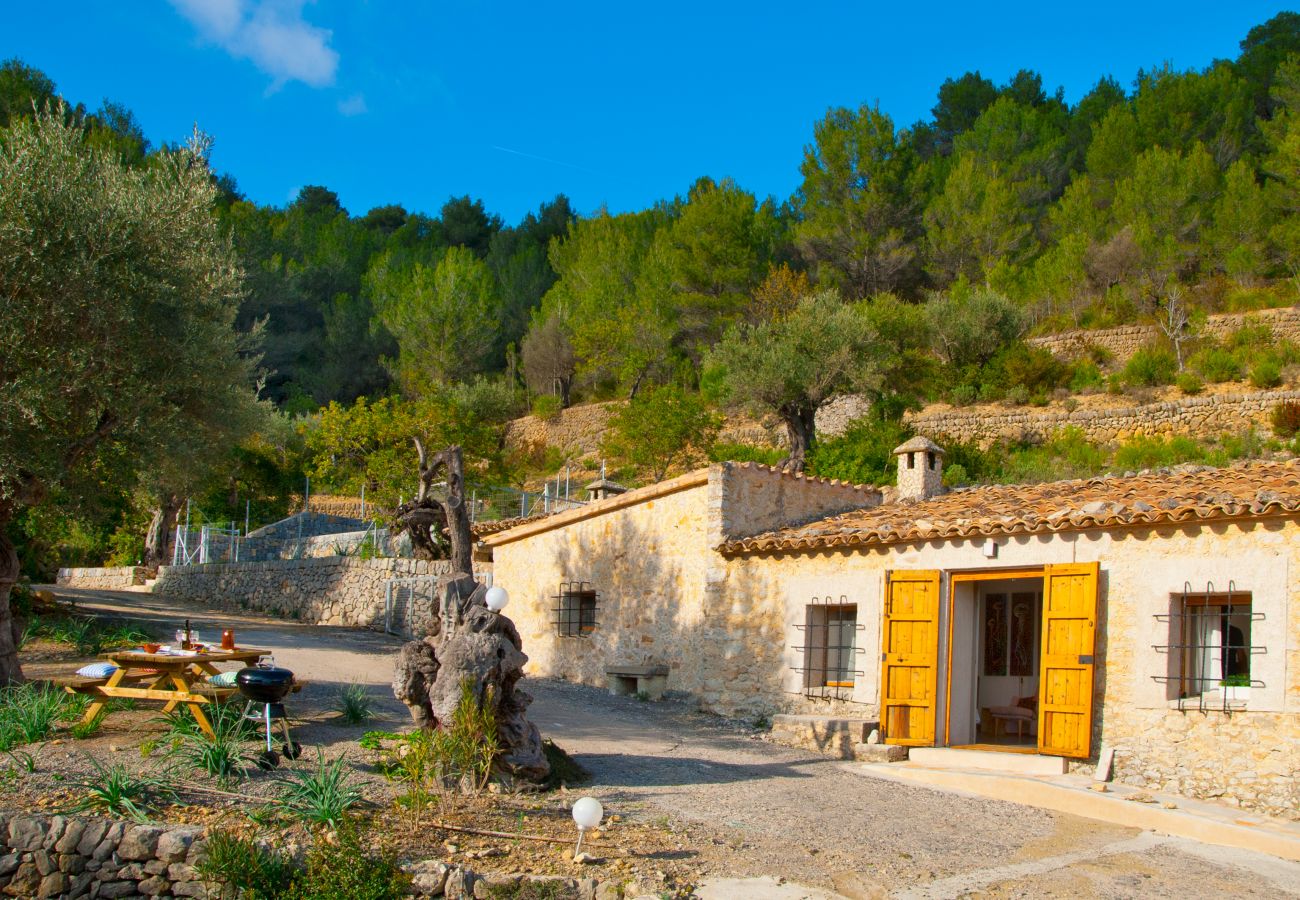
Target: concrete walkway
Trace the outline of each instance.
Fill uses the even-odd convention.
[[[873,897],[1168,896],[1300,897],[1300,864],[1251,849],[1228,848],[1158,833],[1161,826],[1128,818],[1153,806],[1091,795],[1117,806],[1116,815],[1089,819],[1054,806],[1026,804],[1025,784],[1002,785],[992,794],[991,780],[951,784],[904,775],[905,767],[886,766],[882,773],[763,741],[746,728],[697,712],[682,702],[645,703],[562,681],[530,679],[524,686],[537,697],[530,714],[543,732],[571,753],[595,778],[583,791],[601,798],[608,812],[682,828],[684,852],[693,855],[711,897]],[[89,610],[137,621],[166,633],[188,616],[195,627],[215,638],[223,627],[234,627],[240,643],[273,649],[277,661],[322,687],[354,680],[372,686],[399,722],[406,714],[387,689],[398,640],[367,631],[298,624],[180,604],[152,594],[54,589]],[[1197,818],[1198,809],[1188,801],[1177,801],[1184,817]],[[1106,808],[1088,808],[1089,817]]]

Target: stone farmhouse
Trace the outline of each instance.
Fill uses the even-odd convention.
[[[943,449],[918,437],[898,448],[899,488],[886,491],[787,474],[754,464],[722,464],[485,536],[495,583],[507,589],[533,673],[605,685],[612,672],[646,676],[646,686],[666,667],[666,688],[695,695],[705,709],[731,715],[808,714],[870,721],[886,745],[1014,752],[1065,766],[1094,766],[1113,749],[1115,778],[1132,783],[1300,818],[1300,463],[1260,462],[1220,469],[1190,467],[1133,475],[1031,485],[942,490]]]

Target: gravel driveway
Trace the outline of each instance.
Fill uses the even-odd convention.
[[[1245,851],[1220,848],[1029,807],[881,781],[857,773],[854,765],[770,743],[750,727],[699,713],[682,700],[648,703],[553,679],[533,679],[524,685],[536,698],[530,714],[544,734],[574,755],[595,777],[581,792],[600,797],[609,813],[681,828],[683,857],[691,858],[703,879],[776,877],[851,897],[1101,897],[1300,896],[1300,865]],[[236,627],[241,643],[272,648],[281,663],[314,682],[310,691],[322,700],[341,681],[367,683],[392,723],[403,721],[406,712],[387,689],[397,640],[363,630],[304,625],[178,604],[156,595],[55,589],[93,610],[144,620],[166,629],[188,616],[202,630]],[[745,899],[792,894],[734,882],[718,895]]]

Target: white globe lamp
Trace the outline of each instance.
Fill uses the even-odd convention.
[[[590,797],[583,797],[575,802],[572,809],[572,815],[580,833],[574,855],[576,859],[580,852],[582,841],[586,830],[598,827],[603,819],[603,807],[599,801]]]
[[[498,613],[505,608],[509,601],[509,597],[506,590],[495,585],[487,590],[485,598],[485,602],[488,609]]]

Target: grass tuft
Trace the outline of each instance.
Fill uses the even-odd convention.
[[[348,684],[341,685],[338,691],[335,703],[335,707],[345,722],[351,725],[364,725],[373,719],[373,700],[365,685],[353,682]]]
[[[120,763],[107,767],[92,757],[87,757],[95,769],[95,774],[89,778],[71,783],[85,791],[84,798],[71,808],[71,813],[92,812],[118,817],[126,817],[138,822],[146,821],[155,797],[159,795],[170,795],[173,791],[168,783],[157,776],[133,773]]]
[[[279,793],[280,802],[294,817],[309,824],[338,828],[343,822],[348,811],[363,799],[361,791],[350,782],[351,778],[346,769],[346,759],[340,756],[331,763],[326,762],[322,751],[318,749],[316,770],[290,772]]]

